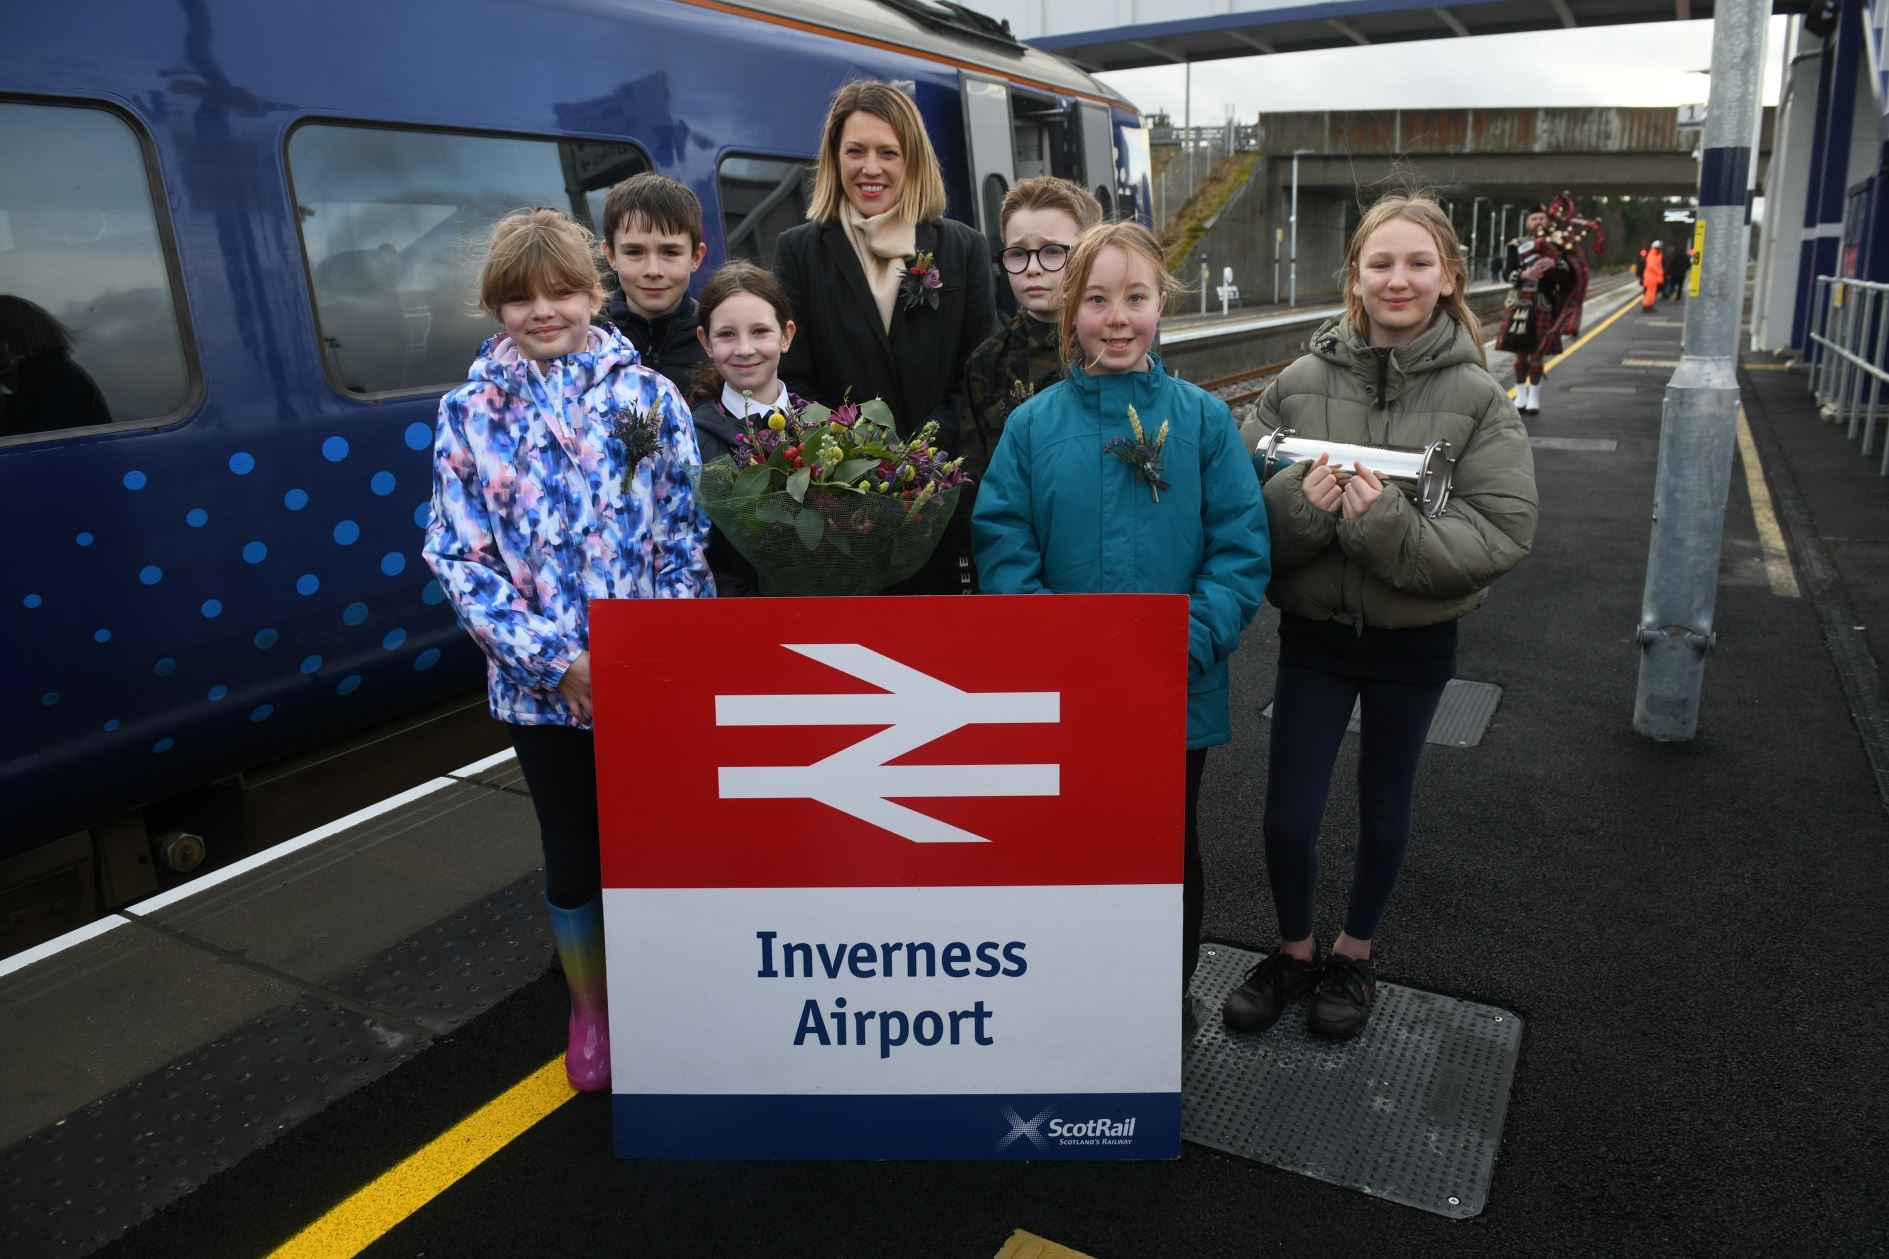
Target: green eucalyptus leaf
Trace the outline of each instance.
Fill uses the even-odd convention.
[[[889,405],[880,398],[874,398],[862,404],[859,409],[860,416],[888,428],[894,427],[894,418]]]
[[[809,552],[817,549],[825,533],[825,521],[817,511],[803,508],[795,521],[795,527],[800,540]]]
[[[868,472],[877,467],[878,459],[870,457],[850,458],[839,465],[831,475],[833,480],[850,485]]]
[[[733,492],[737,497],[752,497],[760,495],[766,491],[770,483],[772,470],[764,464],[742,469],[734,478]]]
[[[797,502],[802,502],[811,479],[811,469],[807,467],[802,467],[791,474],[787,479],[786,489],[789,495]]]

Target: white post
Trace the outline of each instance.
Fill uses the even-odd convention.
[[[1495,243],[1496,249],[1504,254],[1504,262],[1506,262],[1506,225],[1510,207],[1507,203],[1503,203],[1501,217],[1501,227]]]
[[[1479,242],[1479,217],[1478,206],[1486,197],[1477,196],[1472,199],[1471,214],[1472,236],[1469,249],[1469,260],[1466,269],[1473,272],[1466,278],[1466,282],[1474,282],[1473,270],[1480,266],[1478,246]]]
[[[1191,129],[1191,61],[1187,61],[1184,68],[1184,142],[1187,146],[1189,187],[1188,198],[1192,195],[1195,183],[1194,148],[1193,135]]]
[[[1299,181],[1299,155],[1311,150],[1295,149],[1292,156],[1291,199],[1289,217],[1290,240],[1288,252],[1289,261],[1288,280],[1288,307],[1296,306],[1296,254],[1297,208]]]

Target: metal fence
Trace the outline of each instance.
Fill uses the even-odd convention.
[[[1875,453],[1879,401],[1889,376],[1885,351],[1889,349],[1889,284],[1826,276],[1817,277],[1810,342],[1819,347],[1810,371],[1810,390],[1819,407],[1837,424],[1845,426],[1848,438],[1861,437],[1861,454]],[[1878,474],[1889,477],[1889,445],[1886,441]]]

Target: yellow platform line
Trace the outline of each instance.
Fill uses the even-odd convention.
[[[996,1254],[995,1259],[1092,1259],[1092,1257],[1018,1228],[1013,1232],[1003,1248]]]
[[[1542,366],[1544,373],[1551,371],[1563,361],[1585,345],[1630,310],[1635,308],[1635,298],[1629,298],[1621,307],[1587,332]],[[1512,399],[1517,391],[1512,385],[1507,392]]]
[[[270,1259],[325,1259],[357,1255],[490,1157],[576,1095],[566,1079],[564,1057],[562,1053],[343,1201],[275,1251]]]
[[[1773,594],[1793,598],[1801,597],[1801,592],[1776,515],[1753,438],[1741,405],[1737,414],[1736,431],[1740,459],[1753,512],[1767,582]]]
[[[1628,358],[1622,360],[1622,367],[1643,368],[1676,368],[1681,364],[1679,359]]]

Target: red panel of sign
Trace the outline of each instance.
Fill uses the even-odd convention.
[[[605,886],[611,887],[857,887],[1179,883],[1186,722],[1187,599],[1180,595],[1033,595],[1027,596],[599,601],[590,607]]]

